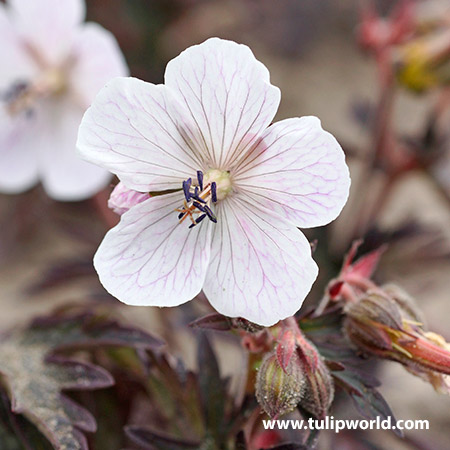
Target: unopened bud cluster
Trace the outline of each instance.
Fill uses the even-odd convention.
[[[290,318],[283,322],[282,327],[275,349],[265,356],[258,372],[256,383],[256,392],[257,398],[264,411],[272,418],[276,418],[293,410],[298,406],[318,418],[325,417],[334,397],[334,387],[331,375],[324,361],[315,346],[304,337],[294,319]]]

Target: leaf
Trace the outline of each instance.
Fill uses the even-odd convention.
[[[198,449],[201,444],[200,442],[177,439],[170,436],[159,433],[146,427],[130,426],[124,428],[128,437],[135,443],[139,445],[144,449],[155,450],[153,449],[164,450],[177,450]]]
[[[220,440],[219,436],[225,431],[223,424],[225,415],[226,389],[226,384],[221,378],[218,363],[216,357],[209,341],[205,335],[200,335],[197,353],[197,358],[199,371],[198,378],[201,402],[203,407],[205,424],[208,432],[212,434],[218,440]]]
[[[391,417],[392,424],[396,425],[396,420],[389,406],[380,393],[373,386],[378,385],[378,381],[369,375],[363,377],[357,372],[347,368],[345,370],[332,373],[337,384],[350,395],[356,407],[362,416],[369,419],[375,419],[380,416],[382,420]],[[401,437],[404,435],[398,427],[393,428],[394,433]]]
[[[40,274],[39,280],[27,287],[27,292],[32,295],[41,293],[51,289],[66,285],[69,282],[82,278],[97,276],[92,263],[92,255],[88,255],[84,258],[55,261],[46,271],[44,274]]]
[[[243,330],[250,333],[254,333],[262,330],[264,327],[261,326],[248,321],[248,320],[241,318],[230,318],[217,313],[213,313],[196,320],[190,323],[189,326],[193,328],[200,328],[208,330],[221,331],[239,330]]]
[[[93,312],[68,314],[64,311],[53,316],[43,317],[34,320],[30,327],[37,333],[42,332],[43,334],[50,332],[53,327],[61,327],[63,330],[59,337],[59,342],[55,342],[54,347],[54,351],[94,347],[100,346],[105,347],[129,347],[146,350],[156,349],[164,345],[163,341],[149,333],[143,331],[136,328],[121,325],[117,321],[109,319],[106,314],[97,313]]]
[[[85,361],[79,361],[57,353],[62,350],[109,346],[124,346],[140,349],[152,349],[161,346],[160,340],[144,332],[121,326],[116,322],[93,313],[76,315],[58,314],[37,320],[24,330],[17,330],[6,336],[0,341],[0,370],[11,397],[11,408],[14,413],[21,413],[41,431],[55,448],[69,450],[87,450],[87,441],[81,431],[92,432],[96,430],[95,418],[86,410],[60,393],[66,390],[91,390],[110,386],[115,382],[107,370]]]
[[[302,444],[296,443],[284,443],[286,444],[282,444],[270,447],[268,450],[311,450],[311,447]],[[261,449],[259,450],[263,450],[265,449]]]
[[[218,313],[214,313],[209,315],[205,316],[190,323],[189,326],[193,328],[197,328],[208,329],[218,331],[228,331],[232,329],[232,323],[230,319]]]

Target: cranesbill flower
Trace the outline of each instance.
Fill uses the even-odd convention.
[[[79,200],[89,197],[106,185],[111,176],[108,172],[81,159],[76,151],[77,132],[84,112],[104,84],[113,77],[127,75],[128,71],[123,57],[115,39],[110,33],[95,23],[82,24],[85,14],[84,0],[9,0],[7,5],[0,4],[0,151],[0,192],[17,193],[27,190],[41,180],[46,191],[52,197],[59,200]]]
[[[83,119],[79,133],[78,146],[84,158],[114,172],[128,189],[152,194],[150,198],[133,206],[121,216],[121,222],[107,233],[95,256],[94,263],[104,287],[121,301],[133,305],[175,306],[192,299],[202,290],[218,312],[231,317],[243,317],[253,322],[267,326],[295,313],[300,307],[317,275],[318,269],[312,258],[309,242],[296,227],[312,227],[329,223],[339,214],[347,199],[350,181],[342,150],[332,135],[323,131],[317,118],[309,117],[289,119],[270,125],[279,105],[281,91],[270,84],[268,71],[254,56],[247,46],[214,38],[186,50],[168,64],[165,75],[165,85],[155,85],[131,78],[119,78],[112,81],[101,91]]]

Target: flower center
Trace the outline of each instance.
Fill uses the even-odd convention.
[[[24,112],[28,113],[32,112],[37,102],[41,99],[62,93],[66,87],[66,81],[62,70],[52,69],[47,71],[33,83],[20,80],[15,82],[2,94],[1,98],[6,104],[6,109],[10,116],[14,116]]]
[[[207,217],[212,223],[217,223],[217,219],[211,208],[211,204],[215,204],[218,200],[222,200],[231,192],[232,187],[229,173],[215,169],[208,171],[205,175],[200,171],[197,172],[197,185],[192,185],[192,178],[183,181],[182,185],[185,198],[182,208],[175,209],[179,212],[178,219],[181,224],[188,216],[191,222],[189,228],[193,228]]]

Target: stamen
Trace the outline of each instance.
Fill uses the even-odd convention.
[[[197,178],[199,186],[200,186],[200,190],[203,191],[203,172],[201,171],[197,171]]]
[[[206,216],[206,214],[204,214],[200,216],[195,220],[196,224],[200,223]]]
[[[215,223],[217,223],[217,219],[210,208],[209,207],[205,205],[204,207],[204,211],[207,215],[210,220]]]
[[[217,219],[210,207],[211,202],[216,204],[217,200],[217,186],[215,182],[204,185],[204,177],[202,171],[197,171],[197,186],[192,186],[192,179],[190,178],[182,182],[182,186],[185,200],[182,208],[177,209],[179,222],[182,223],[188,216],[192,223],[188,227],[192,228],[204,220],[206,216],[211,222],[217,223]]]
[[[208,206],[204,205],[203,207],[200,203],[194,201],[193,204],[193,206],[203,212],[207,213],[207,209],[209,209]]]
[[[217,187],[216,182],[212,182],[211,185],[211,192],[212,202],[215,203],[217,202]]]
[[[190,187],[191,187],[192,179],[191,178],[187,179],[189,180],[183,181],[183,189],[186,201],[188,201],[189,202],[191,198]]]

